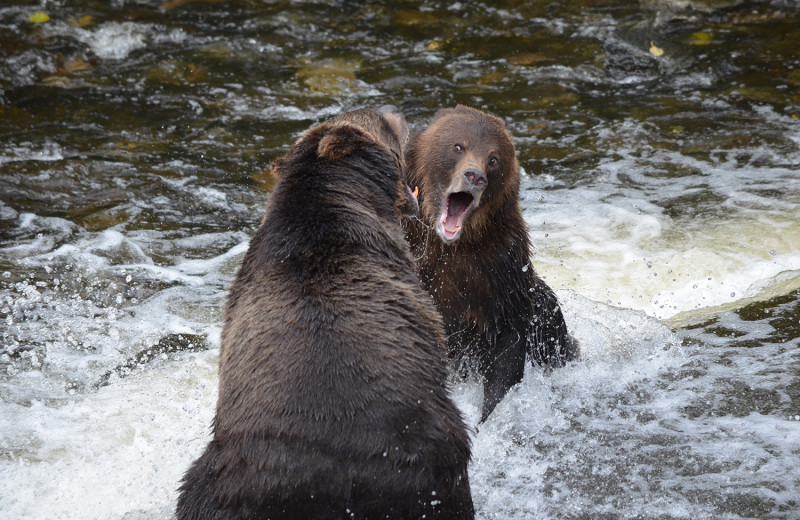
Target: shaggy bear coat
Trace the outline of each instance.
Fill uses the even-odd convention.
[[[267,519],[470,519],[474,516],[467,471],[471,448],[466,425],[448,393],[442,322],[428,294],[421,288],[400,225],[400,213],[417,211],[416,203],[402,177],[402,148],[408,135],[405,121],[393,106],[380,111],[360,110],[338,116],[307,132],[275,166],[279,180],[269,200],[263,222],[251,242],[226,301],[220,358],[219,394],[211,443],[185,474],[177,507],[178,520]]]
[[[408,184],[419,188],[420,219],[404,219],[403,226],[423,285],[433,297],[443,317],[451,356],[475,366],[484,380],[483,422],[512,386],[521,381],[527,353],[535,363],[557,368],[577,356],[579,346],[570,335],[554,292],[536,275],[531,265],[528,232],[518,200],[520,175],[513,142],[500,118],[460,105],[438,111],[431,125],[412,139],[406,150],[406,176]]]

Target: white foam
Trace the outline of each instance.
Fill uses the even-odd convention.
[[[174,508],[179,480],[191,461],[198,456],[209,439],[209,430],[217,392],[216,354],[219,338],[218,324],[210,332],[211,352],[172,354],[123,379],[112,376],[107,386],[53,406],[36,401],[29,407],[3,402],[0,410],[15,428],[0,428],[0,442],[12,456],[2,464],[6,483],[0,493],[3,512],[14,518],[56,517],[66,519],[118,518],[131,513],[150,519],[168,517]],[[565,311],[575,324],[575,334],[585,347],[583,359],[570,367],[548,374],[529,366],[522,383],[513,389],[475,436],[473,461],[470,471],[478,518],[523,518],[532,513],[547,510],[550,501],[541,489],[553,460],[541,459],[531,440],[541,438],[544,447],[560,436],[571,437],[572,422],[586,410],[602,409],[610,399],[642,381],[654,377],[681,358],[672,345],[669,330],[641,313],[623,313],[588,301],[573,293],[560,293]],[[473,423],[477,421],[481,392],[475,381],[457,382],[454,395]],[[144,326],[155,324],[165,309],[156,307],[144,316]],[[131,336],[143,332],[127,329]]]
[[[17,218],[19,214],[16,210],[5,204],[4,201],[0,200],[0,220],[12,220]]]
[[[232,272],[231,266],[237,269],[242,257],[246,252],[249,246],[249,239],[243,241],[224,253],[215,257],[208,259],[187,260],[179,263],[176,268],[183,272],[193,274],[204,274],[218,272]]]
[[[209,428],[216,398],[216,350],[202,353],[181,355],[160,363],[134,377],[112,380],[109,385],[58,407],[36,402],[29,408],[6,403],[0,404],[3,417],[16,427],[0,429],[0,444],[5,447],[10,458],[3,462],[4,483],[0,496],[0,508],[6,518],[108,519],[136,513],[148,518],[168,518],[172,515],[180,478],[192,459],[196,457],[208,441]]]
[[[221,207],[227,207],[227,196],[224,192],[205,186],[199,186],[192,192],[204,202],[210,205]]]
[[[154,24],[127,21],[125,22],[106,22],[92,28],[81,28],[58,22],[48,24],[44,29],[48,33],[71,37],[87,45],[96,56],[102,59],[113,60],[122,60],[126,58],[133,52],[147,47],[152,44],[169,43],[184,43],[189,36],[181,29],[168,30],[164,27]]]
[[[2,156],[0,154],[0,165],[14,161],[21,161],[30,160],[48,162],[54,162],[64,159],[64,151],[59,144],[46,138],[41,145],[37,145],[27,142],[16,145],[4,147]],[[50,173],[43,171],[39,173],[40,178],[47,178]]]
[[[640,158],[628,157],[621,151],[622,159],[603,162],[597,169],[598,178],[592,184],[568,190],[551,190],[553,182],[546,177],[523,180],[523,205],[535,253],[534,264],[540,276],[556,288],[570,288],[592,299],[643,311],[662,319],[693,310],[724,305],[751,297],[761,288],[771,284],[780,273],[800,271],[800,181],[795,173],[783,168],[742,169],[728,163],[710,167],[693,158],[670,152],[654,152],[661,160],[706,173],[662,180],[637,164]],[[719,194],[725,205],[713,209],[711,215],[692,219],[668,217],[656,202],[684,196],[693,190]],[[645,190],[626,187],[632,178],[637,185],[653,184],[661,199],[652,202],[642,197]],[[785,196],[765,198],[758,193],[774,185],[776,177],[786,186]],[[640,130],[628,122],[623,132],[634,135]],[[714,210],[725,216],[714,217]]]
[[[609,431],[615,426],[623,431],[631,427],[614,410],[618,399],[644,383],[679,365],[685,357],[671,333],[664,325],[640,312],[622,311],[588,301],[576,294],[561,292],[559,296],[572,330],[582,347],[581,359],[567,367],[550,373],[528,366],[522,382],[505,397],[475,437],[470,477],[479,518],[524,519],[534,517],[556,517],[580,510],[581,497],[574,493],[589,482],[566,482],[571,488],[548,488],[552,472],[573,465],[586,472],[586,457],[596,457],[598,463],[592,466],[597,478],[612,477],[616,470],[612,464],[602,465],[603,452],[591,438],[590,417],[595,417],[592,427],[595,431]],[[554,504],[563,504],[567,508],[557,514],[553,512]],[[474,422],[477,418],[469,406],[465,412]],[[586,455],[582,454],[580,444],[585,442]]]
[[[77,30],[78,39],[84,43],[88,44],[98,58],[120,60],[125,58],[133,51],[147,47],[147,38],[152,30],[150,25],[131,22],[107,22],[92,30]]]
[[[715,380],[733,381],[738,366],[750,367],[743,374],[762,388],[787,388],[786,373],[769,371],[770,364],[791,362],[769,353],[757,358],[757,349],[727,349],[728,365],[716,361],[725,345],[716,338],[717,348],[682,347],[667,327],[641,310],[621,309],[592,301],[574,290],[559,290],[558,295],[570,328],[581,344],[581,359],[552,373],[528,366],[521,384],[515,386],[475,435],[470,477],[478,519],[510,519],[578,517],[584,514],[653,517],[666,512],[673,517],[714,518],[716,505],[692,502],[692,490],[703,489],[716,497],[724,481],[755,497],[763,481],[780,482],[798,461],[797,423],[785,418],[757,415],[695,419],[687,416],[686,407],[716,395]],[[247,248],[242,240],[213,258],[183,261],[170,268],[204,283],[167,287],[145,301],[115,313],[92,306],[59,312],[65,327],[55,335],[80,334],[80,339],[97,347],[96,353],[77,354],[53,344],[47,349],[42,371],[31,370],[14,382],[39,391],[2,401],[0,411],[10,427],[0,427],[0,444],[10,456],[1,462],[5,485],[0,491],[0,508],[12,518],[166,518],[173,512],[181,475],[207,444],[217,389],[216,368],[224,285],[233,273],[224,274]],[[208,334],[211,351],[173,354],[146,364],[121,380],[113,372],[107,386],[69,396],[36,380],[36,375],[53,385],[66,384],[74,377],[91,380],[99,373],[94,366],[113,367],[139,348],[172,331]],[[72,262],[95,265],[97,252],[123,247],[125,237],[109,232],[92,235],[85,248],[69,250]],[[454,397],[474,428],[479,417],[482,390],[475,380],[454,383]],[[744,323],[728,314],[719,325],[746,330],[757,338],[768,334],[769,323]],[[236,237],[207,235],[184,239],[180,247],[200,247]],[[47,297],[30,286],[28,307],[35,308]],[[42,332],[52,318],[30,324]],[[787,486],[778,499],[783,500],[797,487]],[[123,267],[103,264],[105,270]]]

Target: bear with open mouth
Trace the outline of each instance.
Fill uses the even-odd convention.
[[[530,261],[530,242],[518,199],[520,176],[514,145],[502,119],[472,108],[461,105],[438,111],[430,125],[411,140],[406,150],[406,177],[409,185],[419,188],[420,219],[406,219],[403,224],[423,285],[433,298],[444,319],[450,356],[475,366],[484,380],[484,399],[481,421],[485,420],[512,386],[522,380],[526,354],[538,364],[557,368],[578,355],[578,344],[570,335],[554,292],[535,274]]]
[[[470,455],[468,428],[449,394],[443,325],[431,299],[420,286],[400,223],[401,216],[418,212],[417,201],[402,178],[402,149],[409,132],[403,116],[393,106],[376,111],[360,110],[342,114],[308,131],[274,167],[278,181],[269,199],[263,223],[252,239],[226,301],[220,351],[219,392],[211,442],[185,474],[177,506],[177,520],[413,519],[468,520],[475,517],[467,471]]]

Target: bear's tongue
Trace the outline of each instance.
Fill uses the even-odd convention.
[[[473,196],[469,193],[465,192],[455,192],[448,196],[445,214],[442,223],[446,234],[451,238],[459,231],[462,225],[468,209],[473,200]]]

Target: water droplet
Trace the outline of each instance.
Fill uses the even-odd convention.
[[[770,255],[774,256],[776,255],[776,251],[774,250],[770,250]]]

